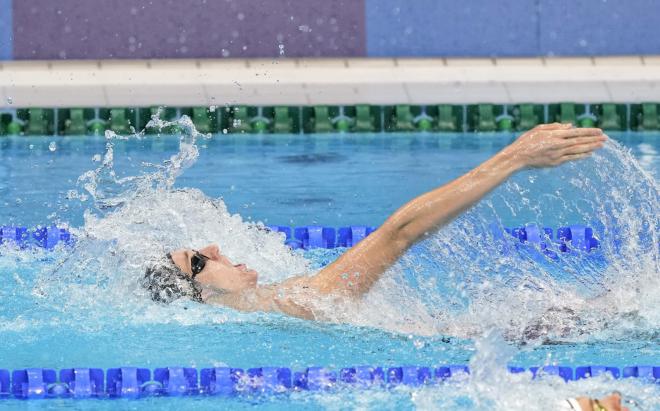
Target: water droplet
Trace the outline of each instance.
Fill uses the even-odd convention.
[[[211,105],[209,108],[210,113],[211,112],[215,112],[217,108],[215,105]]]
[[[57,146],[55,142],[53,141],[51,141],[48,147],[51,152],[53,152],[57,150]]]
[[[31,144],[28,146],[31,151],[34,147],[34,146],[35,145]]]
[[[13,98],[10,96],[9,95],[6,99],[7,103],[10,105],[14,104],[13,103]]]

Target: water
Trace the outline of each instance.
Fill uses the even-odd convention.
[[[511,141],[515,135],[502,134],[477,136],[469,134],[461,135],[361,134],[357,135],[274,136],[223,135],[199,142],[201,155],[197,162],[177,180],[176,187],[198,187],[211,197],[222,197],[231,213],[239,213],[246,219],[259,220],[269,224],[307,225],[315,223],[329,225],[352,224],[378,225],[396,208],[413,197],[459,176],[489,157]],[[56,153],[48,150],[53,137],[7,137],[0,139],[0,200],[4,206],[0,211],[0,222],[33,225],[59,219],[80,226],[84,207],[66,200],[68,190],[76,189],[76,180],[84,172],[97,166],[105,149],[104,137],[58,137]],[[119,175],[130,175],[139,171],[142,161],[160,162],[176,151],[178,143],[177,137],[168,136],[115,142],[115,161]],[[660,175],[660,135],[651,133],[622,133],[611,136],[630,149],[643,168],[657,179]],[[512,218],[510,224],[522,224],[525,218]],[[548,224],[559,222],[549,215]],[[8,184],[10,178],[18,183]]]
[[[402,203],[469,170],[511,141],[513,135],[419,135],[223,136],[196,139],[171,137],[109,140],[113,150],[107,151],[105,138],[58,138],[52,151],[53,137],[0,139],[0,199],[3,203],[0,221],[32,226],[52,221],[69,223],[81,238],[73,251],[61,249],[51,253],[2,248],[0,271],[6,280],[0,288],[0,339],[0,364],[3,368],[95,366],[252,366],[279,365],[301,368],[312,365],[331,366],[471,363],[474,370],[501,370],[504,365],[660,364],[657,212],[660,136],[651,134],[621,134],[616,139],[632,149],[632,157],[613,143],[593,159],[556,169],[522,172],[462,217],[410,252],[360,304],[337,307],[331,322],[309,322],[276,314],[244,313],[182,301],[166,307],[150,303],[136,283],[144,260],[172,248],[218,242],[224,253],[257,269],[263,282],[274,282],[296,273],[310,273],[337,256],[341,250],[318,250],[291,254],[276,236],[243,221],[261,221],[271,224],[378,225]],[[566,384],[555,381],[531,381],[528,375],[477,372],[469,384],[413,389],[358,391],[343,388],[331,393],[300,393],[274,398],[145,399],[138,402],[46,401],[30,407],[181,409],[247,408],[256,403],[273,410],[287,407],[342,409],[348,405],[367,408],[523,409],[532,402],[538,409],[553,409],[552,400],[578,394],[602,395],[613,389],[642,399],[646,409],[660,409],[659,390],[633,381],[609,381],[603,378]],[[592,255],[562,255],[559,261],[538,260],[527,249],[501,256],[495,244],[477,233],[493,220],[509,226],[534,222],[551,226],[579,223],[598,225],[603,247]]]

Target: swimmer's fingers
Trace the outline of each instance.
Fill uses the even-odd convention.
[[[560,158],[560,160],[552,164],[557,165],[567,162],[572,161],[576,161],[588,158],[592,155],[592,151],[588,153],[574,154],[565,155]]]
[[[568,139],[561,140],[558,144],[558,146],[567,149],[573,146],[584,145],[584,144],[603,143],[608,139],[604,134],[599,136],[595,136],[579,137]]]
[[[564,148],[561,152],[562,156],[569,155],[573,155],[577,154],[590,153],[602,147],[604,143],[601,141],[594,142],[585,144],[577,144]]]
[[[602,129],[596,128],[573,128],[564,130],[561,129],[557,130],[551,130],[550,132],[553,137],[562,138],[566,139],[579,137],[598,136],[603,135]]]

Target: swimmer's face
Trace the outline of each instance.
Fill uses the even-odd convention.
[[[218,289],[233,292],[256,287],[258,275],[256,271],[247,268],[246,264],[234,264],[225,256],[221,254],[219,248],[215,243],[198,250],[199,253],[209,258],[204,267],[196,276],[195,280],[204,286],[208,286]],[[185,274],[192,275],[191,260],[195,253],[192,249],[180,249],[171,253],[172,260]]]

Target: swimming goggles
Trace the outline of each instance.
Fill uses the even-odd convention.
[[[194,249],[194,253],[190,261],[191,263],[191,267],[192,277],[194,280],[197,275],[205,268],[206,262],[210,259]]]
[[[194,254],[192,255],[190,260],[191,268],[191,274],[192,272],[191,278],[194,280],[197,275],[206,267],[206,263],[210,258],[200,253],[196,250],[193,250]],[[170,253],[165,254],[169,260],[176,265]]]

